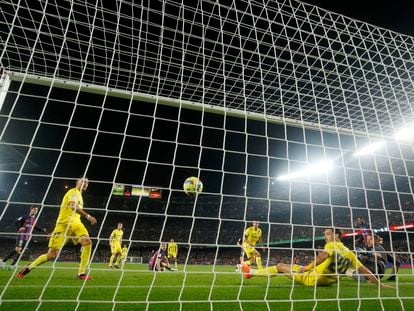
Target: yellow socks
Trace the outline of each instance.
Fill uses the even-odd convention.
[[[112,267],[114,259],[115,259],[115,254],[112,254],[110,258],[109,265],[109,267]]]
[[[47,254],[42,254],[44,255],[41,255],[34,261],[28,266],[29,270],[31,270],[36,267],[39,266],[48,261]]]
[[[256,257],[255,260],[256,258],[256,263],[259,270],[263,268],[262,266],[261,257]]]
[[[86,245],[82,247],[80,264],[79,273],[80,274],[85,274],[86,266],[88,265],[91,253],[92,245]]]
[[[252,269],[251,271],[252,271],[251,273],[256,276],[273,276],[277,274],[278,272],[276,266],[272,266],[264,269],[262,269],[264,268],[256,270]]]
[[[116,266],[120,266],[119,265],[121,259],[121,256],[118,255],[115,263]]]
[[[266,269],[268,274],[270,275],[277,274],[278,272],[277,268],[276,266],[272,266]]]
[[[257,266],[259,270],[263,268],[262,265],[261,257],[256,257],[255,260]],[[247,266],[251,266],[251,261],[249,260],[245,261],[244,260],[244,264],[249,265]]]

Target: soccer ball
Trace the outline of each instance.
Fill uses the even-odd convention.
[[[183,188],[184,192],[188,195],[194,195],[197,193],[198,193],[202,192],[203,188],[203,183],[196,177],[189,177],[184,181]]]

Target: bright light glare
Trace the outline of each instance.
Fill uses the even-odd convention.
[[[414,128],[404,127],[406,128],[403,128],[396,133],[394,135],[395,139],[400,140],[409,140],[414,137]]]
[[[379,142],[373,143],[363,148],[357,152],[352,155],[355,156],[360,156],[364,155],[371,154],[375,151],[379,149],[385,145],[385,141],[381,141]]]
[[[328,171],[333,167],[333,163],[330,161],[324,161],[315,165],[309,166],[307,169],[278,177],[277,180],[283,181],[284,180],[289,180],[294,179],[300,177],[315,175],[323,173]]]

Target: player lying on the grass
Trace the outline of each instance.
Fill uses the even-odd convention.
[[[394,264],[393,267],[393,273],[397,269],[394,262],[394,258],[386,252],[382,245],[382,238],[375,234],[369,234],[366,238],[366,248],[358,248],[357,251],[358,258],[362,264],[370,270],[376,277],[380,279],[384,276],[389,257]],[[356,280],[366,281],[366,277],[358,274],[359,273],[355,270],[351,268],[347,270],[346,274]],[[392,274],[388,280],[395,280],[395,274]]]
[[[122,245],[123,229],[123,225],[120,221],[117,225],[117,228],[113,230],[111,234],[109,239],[109,243],[111,248],[111,255],[108,268],[111,269],[114,267],[118,269],[119,269],[119,266],[122,255],[122,251],[121,247]],[[115,264],[113,267],[113,263],[115,259]]]
[[[257,221],[253,221],[253,225],[247,229],[244,234],[243,248],[248,259],[244,264],[249,265],[256,263],[258,269],[262,269],[261,255],[255,248],[257,242],[262,244],[263,242],[262,236],[262,232]]]
[[[0,261],[0,267],[3,267],[8,260],[13,258],[11,266],[14,266],[21,256],[22,252],[29,240],[34,229],[35,230],[45,233],[47,229],[38,227],[36,224],[36,218],[39,209],[38,206],[31,206],[28,214],[19,217],[16,221],[16,226],[19,228],[17,233],[16,240],[16,244],[14,249]]]
[[[149,270],[154,271],[165,271],[166,269],[170,271],[176,271],[176,269],[171,268],[170,264],[168,260],[166,251],[168,246],[164,243],[162,243],[160,249],[154,252],[149,262]]]
[[[332,228],[324,230],[325,241],[326,243],[323,251],[319,253],[315,260],[305,266],[294,265],[279,263],[275,266],[264,269],[253,270],[247,265],[243,265],[242,270],[246,279],[255,276],[274,276],[281,273],[298,283],[308,286],[328,286],[337,282],[339,277],[343,275],[350,266],[356,269],[360,274],[365,275],[369,281],[383,287],[393,288],[381,283],[378,278],[374,275],[357,259],[356,255],[343,245],[340,241],[341,232]]]
[[[17,278],[21,279],[36,267],[41,265],[48,261],[55,259],[58,256],[59,252],[70,238],[76,246],[77,242],[82,245],[81,256],[79,271],[77,278],[83,280],[91,280],[92,278],[86,274],[86,268],[89,262],[92,248],[92,243],[89,237],[89,233],[81,221],[81,216],[85,217],[93,226],[97,222],[95,218],[87,213],[83,209],[83,203],[82,192],[86,191],[88,187],[88,178],[79,178],[76,183],[76,187],[69,190],[65,195],[62,201],[55,228],[50,239],[48,252],[40,256],[16,275]]]

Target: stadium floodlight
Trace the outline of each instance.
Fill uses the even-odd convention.
[[[371,154],[377,150],[381,148],[385,145],[385,141],[380,141],[368,145],[357,152],[354,153],[353,156],[361,156],[369,154]]]
[[[333,162],[329,161],[323,161],[319,163],[318,164],[309,166],[307,169],[300,171],[291,173],[291,174],[284,175],[277,177],[277,180],[283,181],[286,180],[291,180],[300,177],[310,176],[327,172],[333,167]]]
[[[405,127],[401,129],[396,133],[394,135],[395,139],[400,140],[409,140],[414,137],[414,127]]]

